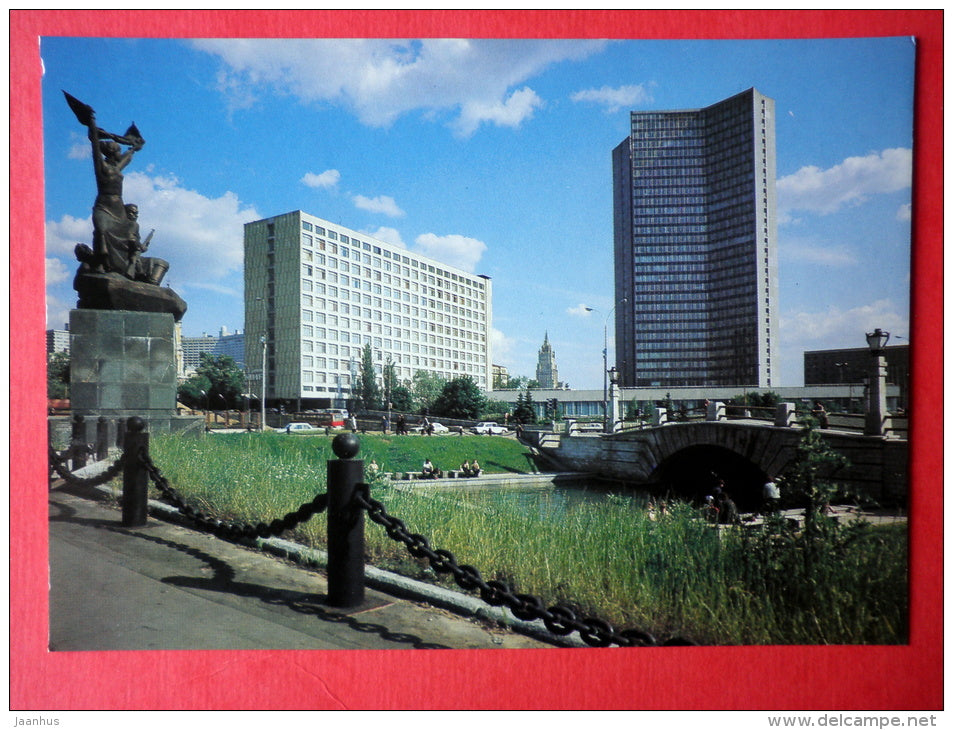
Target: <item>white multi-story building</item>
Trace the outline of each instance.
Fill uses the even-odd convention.
[[[68,323],[63,330],[54,329],[46,330],[46,349],[47,355],[57,352],[61,352],[70,353],[70,332],[69,334]]]
[[[399,381],[409,381],[418,370],[434,373],[448,380],[469,375],[484,392],[491,388],[491,352],[489,335],[492,318],[492,290],[490,277],[476,275],[300,211],[295,211],[245,224],[244,241],[246,363],[251,389],[261,388],[262,361],[266,358],[266,400],[296,401],[303,408],[343,405],[357,385],[365,345],[370,345],[374,366],[380,376],[387,363],[393,363]]]
[[[180,375],[187,376],[194,372],[201,362],[200,355],[205,353],[215,356],[224,355],[232,358],[239,369],[244,368],[245,348],[245,341],[244,334],[240,332],[230,334],[226,328],[222,327],[217,337],[206,333],[199,337],[181,337],[183,355],[182,359],[183,371]]]

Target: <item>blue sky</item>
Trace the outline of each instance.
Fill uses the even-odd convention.
[[[61,329],[73,304],[74,244],[89,241],[95,188],[86,134],[64,101],[63,89],[95,108],[99,126],[120,133],[134,120],[147,142],[127,170],[124,200],[139,203],[142,234],[155,229],[151,252],[172,264],[166,280],[190,305],[182,326],[186,336],[242,328],[242,223],[299,209],[494,279],[494,360],[515,374],[533,376],[539,347],[548,331],[562,379],[577,388],[601,388],[603,335],[613,304],[611,151],[627,134],[629,110],[702,108],[753,86],[776,101],[778,163],[781,385],[801,385],[803,350],[864,346],[863,332],[882,326],[906,344],[909,332],[910,236],[914,46],[910,38],[745,41],[311,40],[158,40],[54,37],[42,39],[47,251],[47,326]]]

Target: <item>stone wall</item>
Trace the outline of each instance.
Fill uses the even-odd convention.
[[[702,422],[691,424],[675,424],[606,436],[586,436],[566,437],[554,434],[537,434],[532,441],[544,457],[550,460],[554,468],[593,473],[608,478],[647,483],[656,477],[658,467],[668,459],[677,459],[682,451],[694,446],[708,445],[724,449],[740,456],[769,475],[781,475],[795,462],[801,429],[750,425],[728,422]],[[823,435],[833,449],[847,458],[850,465],[830,478],[885,505],[903,502],[908,492],[908,444],[907,440],[889,439],[827,430]]]

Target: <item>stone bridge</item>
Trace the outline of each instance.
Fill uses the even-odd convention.
[[[559,469],[593,473],[635,487],[646,487],[658,493],[698,500],[711,491],[713,474],[725,481],[727,491],[741,509],[755,509],[760,502],[762,485],[768,476],[779,477],[792,467],[803,431],[800,427],[777,426],[754,420],[673,423],[610,434],[568,436],[551,433],[526,434],[541,456]],[[863,494],[881,504],[901,504],[906,501],[908,470],[908,441],[904,439],[870,436],[830,428],[820,432],[832,448],[847,458],[850,465],[831,476],[831,480]]]

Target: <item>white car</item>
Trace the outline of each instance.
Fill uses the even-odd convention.
[[[430,425],[433,433],[445,433],[449,432],[449,428],[437,422],[432,422]],[[409,430],[420,433],[423,431],[423,424],[418,424],[410,428]]]
[[[291,422],[284,427],[287,434],[296,433],[302,433],[322,430],[309,423],[303,422]]]
[[[497,435],[502,435],[508,433],[509,429],[500,425],[495,422],[479,422],[473,429],[476,434]]]

